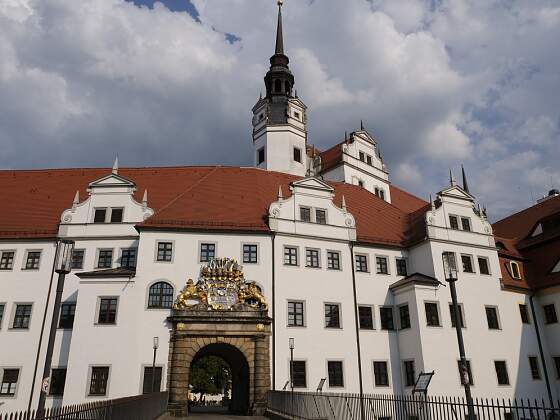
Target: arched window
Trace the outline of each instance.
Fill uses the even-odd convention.
[[[282,83],[280,79],[276,79],[275,82],[275,89],[274,87],[275,93],[282,93]]]
[[[173,287],[169,283],[165,282],[158,282],[151,285],[149,291],[148,308],[171,308],[173,303]]]

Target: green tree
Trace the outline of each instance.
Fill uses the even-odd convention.
[[[208,394],[212,395],[221,394],[227,395],[231,387],[231,371],[229,366],[222,358],[215,356],[207,356],[200,359],[191,366],[190,380],[191,390],[194,393],[200,393],[201,395]]]

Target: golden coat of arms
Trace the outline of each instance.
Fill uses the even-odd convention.
[[[242,267],[234,259],[220,258],[212,260],[201,269],[200,280],[195,283],[192,279],[188,279],[185,286],[176,298],[173,308],[179,310],[201,308],[205,307],[210,310],[229,310],[238,305],[264,310],[269,309],[264,296],[255,282],[245,282]]]

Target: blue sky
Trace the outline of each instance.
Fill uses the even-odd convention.
[[[495,219],[529,205],[560,182],[560,55],[554,54],[560,34],[560,5],[555,0],[399,0],[286,0],[284,8],[285,45],[300,97],[308,106],[309,142],[323,150],[342,140],[345,131],[357,130],[361,119],[378,142],[394,183],[426,199],[447,185],[449,167],[459,176],[461,162],[466,167],[472,192]],[[0,168],[24,168],[110,166],[117,153],[122,166],[221,164],[248,166],[252,164],[251,109],[264,87],[263,80],[273,50],[276,12],[275,0],[167,0],[161,3],[145,0],[79,0],[11,0],[0,5]]]

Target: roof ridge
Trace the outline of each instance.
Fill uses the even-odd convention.
[[[522,209],[517,212],[503,218],[493,223],[492,226],[498,224],[516,216],[524,212],[531,210],[549,203],[555,200],[560,199],[560,195],[556,197],[552,197],[547,200],[535,204],[531,206],[524,209]]]

